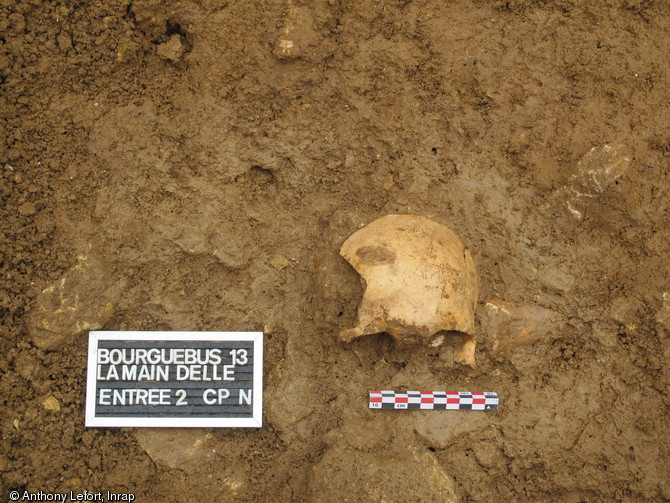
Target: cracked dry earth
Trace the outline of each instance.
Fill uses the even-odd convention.
[[[71,0],[1,0],[0,5],[0,351],[0,492],[130,492],[140,501],[339,502],[654,502],[670,500],[669,362],[670,358],[669,202],[670,198],[669,3],[649,0],[570,1],[286,0],[255,2],[229,0],[76,2]],[[264,426],[260,429],[85,429],[83,410],[88,329],[115,330],[248,330],[265,332]],[[424,215],[453,229],[472,252],[479,274],[476,369],[453,363],[459,344],[398,346],[384,333],[342,343],[337,334],[353,326],[364,289],[356,272],[337,252],[349,235],[388,213]],[[378,411],[367,409],[368,389],[496,390],[502,399],[498,412]]]

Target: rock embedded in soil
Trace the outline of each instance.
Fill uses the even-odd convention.
[[[222,225],[218,230],[202,229],[196,227],[184,229],[174,241],[184,252],[195,255],[211,255],[217,259],[221,264],[231,269],[240,269],[246,266],[251,260],[251,255],[250,248],[247,243],[239,240],[234,229]]]
[[[503,466],[505,459],[499,447],[493,443],[488,441],[483,441],[476,444],[473,449],[477,461],[483,468],[491,469]]]
[[[27,316],[27,326],[29,334],[35,345],[44,350],[58,350],[86,331],[100,329],[111,316],[116,302],[121,294],[123,284],[98,261],[87,256],[80,256],[76,265],[71,268],[58,280],[42,291],[38,296],[34,307]]]
[[[416,433],[430,445],[442,449],[446,448],[460,435],[475,431],[483,430],[491,424],[491,417],[486,413],[461,413],[458,411],[451,413],[443,411],[428,411],[428,414],[417,415],[414,419],[414,425]]]
[[[270,259],[269,261],[270,265],[276,269],[278,270],[282,270],[287,267],[291,264],[289,260],[285,257],[281,255],[277,255]]]
[[[597,202],[601,195],[609,189],[627,172],[632,160],[632,155],[627,146],[619,142],[594,147],[579,160],[572,174],[564,186],[558,193],[558,197],[563,200],[570,213],[576,218],[581,220],[586,210]]]
[[[644,307],[643,303],[638,299],[625,296],[618,296],[612,300],[609,310],[610,316],[613,320],[630,328],[633,328],[640,324],[641,313],[643,313]]]
[[[43,400],[42,405],[44,409],[55,412],[59,412],[61,410],[61,406],[59,401],[54,397],[50,396]]]
[[[657,322],[667,329],[670,329],[670,293],[664,292],[662,296],[663,300],[662,306],[656,314],[655,318]]]
[[[543,270],[538,273],[538,279],[544,286],[552,290],[563,292],[567,292],[571,290],[575,284],[576,278],[568,272],[555,268],[548,268],[550,269]]]
[[[478,316],[483,330],[493,338],[493,351],[504,351],[525,345],[529,345],[551,333],[558,326],[566,321],[560,313],[539,306],[529,305],[520,305],[496,299],[483,302],[483,309],[478,310]]]
[[[173,469],[184,469],[190,467],[197,467],[202,462],[212,457],[214,453],[211,449],[207,447],[207,441],[213,436],[208,430],[202,429],[156,428],[140,428],[135,431],[135,436],[142,447],[151,458],[155,462]]]
[[[273,48],[273,54],[278,60],[289,61],[299,58],[315,50],[321,44],[323,44],[323,40],[314,26],[314,20],[311,9],[300,6],[295,6],[290,1],[288,11],[284,20],[284,27]]]
[[[456,503],[457,499],[453,480],[443,469],[432,454],[416,446],[409,446],[384,445],[372,451],[355,450],[341,442],[330,447],[312,468],[310,475],[310,501],[317,503],[340,503],[365,501],[407,503],[412,502],[439,503]]]
[[[20,206],[18,210],[20,215],[25,216],[31,216],[35,214],[37,210],[35,204],[31,202],[25,202]]]
[[[281,431],[285,438],[291,441],[304,442],[309,440],[313,434],[312,425],[306,420],[314,416],[315,404],[308,397],[312,396],[314,383],[308,379],[295,379],[296,375],[308,375],[311,370],[310,360],[305,358],[303,346],[291,340],[287,345],[285,357],[276,366],[274,370],[277,376],[272,384],[266,387],[264,394],[267,406],[264,412],[268,423]]]
[[[167,42],[158,45],[157,50],[158,55],[163,59],[165,59],[174,62],[178,61],[183,55],[185,51],[180,35],[174,33]]]

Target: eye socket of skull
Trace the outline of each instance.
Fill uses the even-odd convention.
[[[369,265],[381,265],[394,263],[396,259],[396,253],[392,250],[384,246],[378,245],[372,246],[364,246],[356,250],[356,255],[362,264]]]

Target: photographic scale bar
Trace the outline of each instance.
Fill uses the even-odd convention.
[[[498,410],[499,404],[498,394],[494,392],[455,392],[433,391],[404,391],[370,390],[369,395],[369,409],[409,409],[432,410]]]

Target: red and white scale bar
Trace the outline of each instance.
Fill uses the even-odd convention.
[[[496,392],[456,392],[434,391],[404,391],[370,390],[369,395],[369,409],[413,409],[436,410],[497,410],[499,406],[499,398]]]

